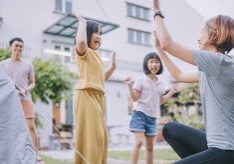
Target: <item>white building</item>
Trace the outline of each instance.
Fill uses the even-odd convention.
[[[101,22],[106,25],[103,30],[108,30],[110,24],[119,27],[103,35],[103,42],[101,48],[102,53],[104,58],[110,59],[112,51],[117,51],[117,69],[111,79],[106,83],[107,95],[107,110],[108,124],[113,127],[116,126],[120,129],[125,129],[123,133],[128,133],[127,128],[129,119],[128,110],[128,87],[120,81],[127,76],[131,76],[135,77],[141,74],[142,61],[145,55],[154,50],[154,46],[152,35],[153,25],[152,21],[153,15],[151,8],[152,0],[82,0],[42,0],[38,1],[34,0],[0,0],[0,48],[6,47],[10,39],[17,36],[22,37],[25,43],[25,56],[31,59],[38,56],[48,60],[52,55],[47,52],[53,50],[64,52],[73,53],[74,38],[70,37],[75,35],[75,30],[76,24],[68,21],[75,21],[72,16],[68,16],[64,13],[77,13],[87,18],[94,19]],[[169,30],[176,39],[183,44],[192,48],[196,47],[198,38],[203,22],[203,18],[190,6],[183,0],[164,0],[162,3],[162,8],[165,12],[166,20]],[[52,132],[51,126],[46,119],[41,118],[44,124],[44,130],[41,131],[41,144],[44,148],[49,145],[49,136]],[[41,113],[46,116],[51,120],[52,114],[52,106],[50,106],[39,103],[38,107]],[[74,72],[76,69],[72,56],[61,56],[62,62],[70,67]],[[61,107],[60,111],[61,115],[61,124],[66,123],[65,107]],[[189,65],[185,65],[183,62],[182,68],[186,70],[194,69]],[[116,133],[114,128],[112,139],[116,141]],[[65,22],[60,20],[67,18]],[[181,61],[175,60],[181,65]],[[69,27],[65,27],[68,23]]]

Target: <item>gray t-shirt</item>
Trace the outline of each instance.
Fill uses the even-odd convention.
[[[202,51],[192,51],[194,57],[197,65],[200,72],[199,77],[200,89],[203,108],[207,139],[208,147],[214,147],[219,148],[225,150],[234,150],[234,64],[230,56],[212,52]]]
[[[0,66],[2,67],[10,78],[20,89],[24,89],[28,88],[29,84],[29,81],[30,77],[34,77],[34,70],[33,65],[29,62],[22,59],[19,61],[15,61],[10,58],[5,60],[4,60],[0,62]],[[27,96],[31,96],[28,92],[27,95]],[[24,99],[24,97],[21,97],[19,98]]]

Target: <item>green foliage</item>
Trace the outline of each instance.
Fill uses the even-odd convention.
[[[60,63],[55,61],[43,61],[39,58],[35,58],[33,62],[35,70],[36,76],[36,86],[33,90],[32,93],[32,97],[33,101],[39,99],[43,102],[48,104],[50,99],[53,103],[58,103],[62,100],[64,95],[72,89],[72,81],[75,77],[74,73],[72,73]]]
[[[0,61],[4,60],[10,57],[10,50],[8,49],[0,49]]]
[[[199,129],[204,130],[204,126],[202,117],[200,113],[201,113],[200,105],[201,105],[199,88],[198,84],[192,84],[187,87],[182,89],[179,93],[177,97],[174,97],[168,100],[165,104],[165,105],[168,109],[170,112],[170,109],[177,109],[175,110],[179,113],[174,113],[175,115],[175,119],[179,122],[193,127]],[[192,108],[190,108],[187,106],[190,102],[191,104],[189,105],[193,105],[195,109],[195,111],[191,112]]]
[[[190,85],[186,88],[181,91],[179,97],[178,96],[179,100],[178,101],[183,104],[186,104],[188,102],[200,102],[200,95],[199,88],[198,84],[192,84]]]
[[[185,114],[181,114],[183,115],[176,114],[175,117],[177,121],[186,125],[193,127],[197,129],[203,130],[204,131],[205,129],[203,121],[203,117],[195,114],[196,115],[193,115],[189,116]]]

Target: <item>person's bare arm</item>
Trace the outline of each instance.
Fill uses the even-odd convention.
[[[116,68],[116,53],[114,52],[112,56],[112,62],[110,68],[106,70],[108,71],[105,72],[105,80],[108,80],[109,78],[113,73]]]
[[[192,51],[173,40],[168,31],[163,19],[159,16],[157,16],[154,18],[155,22],[155,29],[157,33],[160,44],[162,49],[166,51],[172,55],[184,61],[193,65],[196,65],[195,61],[192,55]],[[153,10],[155,14],[158,11],[160,11],[159,0],[153,0]]]
[[[124,81],[128,86],[130,94],[131,97],[133,101],[137,101],[140,97],[141,92],[137,90],[132,88],[133,82],[132,78],[130,77],[126,78]]]
[[[199,81],[199,77],[198,72],[182,72],[172,61],[166,53],[166,52],[161,49],[160,43],[157,37],[158,36],[156,32],[154,31],[155,44],[156,48],[159,53],[161,58],[166,66],[168,70],[175,80],[179,82],[191,83],[195,83]]]
[[[173,95],[177,90],[175,86],[173,86],[175,85],[171,86],[169,91],[166,95],[162,95],[160,98],[160,105],[164,104],[167,100],[173,96]]]
[[[85,19],[79,15],[76,15],[76,16],[78,20],[78,26],[76,38],[76,50],[78,55],[83,56],[85,53],[88,47],[87,42],[87,31],[86,29],[87,23]]]
[[[29,85],[26,89],[26,93],[28,91],[30,91],[35,88],[36,83],[35,80],[35,76],[30,76],[29,79]]]

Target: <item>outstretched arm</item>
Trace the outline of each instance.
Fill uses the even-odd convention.
[[[168,31],[165,25],[163,18],[159,17],[161,16],[157,16],[154,18],[155,22],[155,29],[157,33],[160,44],[162,49],[166,51],[176,57],[186,62],[191,64],[196,65],[195,62],[194,58],[193,58],[191,50],[185,47],[173,40]],[[160,11],[159,0],[153,0],[153,9],[154,13]]]
[[[175,86],[173,86],[175,85],[171,86],[169,92],[167,94],[160,97],[160,105],[164,104],[167,100],[173,96],[173,95],[177,90]]]
[[[154,30],[154,32],[155,44],[156,48],[160,55],[160,56],[162,59],[168,70],[175,80],[179,82],[192,83],[198,82],[199,80],[198,72],[190,72],[186,73],[181,71],[172,61],[166,53],[166,52],[161,49],[160,43],[157,37],[158,36]]]
[[[78,20],[78,26],[76,38],[76,50],[78,55],[82,56],[84,55],[86,51],[88,46],[87,43],[87,32],[86,27],[87,23],[85,19],[79,15],[76,15],[76,16]]]
[[[109,69],[107,69],[107,71],[105,73],[105,80],[108,80],[109,78],[113,73],[116,68],[116,53],[114,52],[112,56],[112,63]]]

